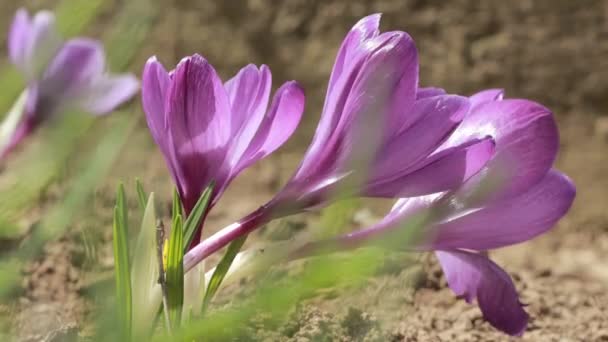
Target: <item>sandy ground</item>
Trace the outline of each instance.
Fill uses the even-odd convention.
[[[557,166],[571,176],[579,189],[573,210],[548,234],[529,243],[491,253],[497,262],[510,271],[533,319],[522,341],[608,341],[608,171],[608,2],[588,0],[578,1],[521,0],[516,2],[463,0],[445,1],[344,1],[288,1],[254,0],[214,1],[160,0],[161,16],[132,70],[139,73],[146,58],[154,53],[168,66],[190,53],[203,53],[226,78],[247,63],[267,63],[273,71],[274,83],[297,78],[307,90],[307,111],[302,127],[285,148],[249,170],[234,184],[209,219],[207,234],[241,216],[271,196],[295,167],[315,128],[335,53],[344,34],[359,17],[375,12],[384,12],[382,28],[407,30],[414,38],[420,51],[422,85],[440,85],[452,92],[466,94],[489,87],[504,87],[509,96],[535,99],[555,111],[562,134],[562,146]],[[482,321],[479,309],[453,297],[431,256],[424,256],[413,265],[404,261],[373,277],[364,288],[308,300],[280,330],[251,325],[247,339],[285,341],[493,341],[510,340]],[[26,269],[16,326],[23,339],[39,340],[42,332],[61,328],[64,334],[79,331],[89,309],[85,297],[91,274],[104,273],[112,264],[109,240],[113,191],[118,179],[128,180],[138,176],[167,203],[170,197],[170,182],[161,157],[141,124],[108,180],[99,187],[90,219],[76,223],[65,237],[48,245],[43,256]],[[112,14],[119,2],[111,0],[105,8],[105,17]],[[34,315],[41,317],[38,328],[25,323]],[[96,266],[85,262],[90,254],[101,262]],[[104,23],[101,18],[91,34],[101,31]],[[254,242],[268,238],[268,234],[255,234]],[[97,237],[102,243],[86,244]]]

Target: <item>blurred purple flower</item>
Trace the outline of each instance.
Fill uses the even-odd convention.
[[[22,108],[16,108],[19,112],[20,118],[11,135],[7,134],[2,143],[2,156],[7,153],[42,123],[59,112],[72,109],[82,110],[95,114],[106,114],[135,95],[139,87],[137,79],[132,75],[110,75],[105,72],[106,67],[103,48],[99,42],[84,38],[76,38],[63,42],[55,27],[55,17],[50,11],[40,11],[32,19],[24,9],[19,9],[16,14],[11,27],[8,40],[8,50],[11,61],[27,80],[26,99]]]
[[[362,196],[391,198],[424,195],[454,188],[479,170],[493,154],[495,144],[490,137],[482,136],[437,150],[458,126],[470,107],[468,98],[429,90],[418,91],[418,55],[413,40],[407,33],[399,31],[379,33],[380,14],[376,14],[361,19],[346,36],[338,53],[331,75],[321,118],[312,142],[295,174],[273,200],[239,222],[228,227],[204,241],[185,257],[187,268],[237,237],[246,234],[269,220],[325,205],[339,196]]]
[[[364,242],[402,228],[409,222],[423,222],[414,226],[419,240],[415,244],[417,250],[435,250],[450,287],[457,295],[462,296],[469,302],[476,298],[484,316],[493,326],[511,335],[521,335],[527,326],[528,314],[523,310],[514,285],[507,273],[489,259],[484,251],[527,241],[547,231],[568,211],[575,197],[575,186],[566,176],[551,168],[556,156],[559,141],[557,129],[551,112],[539,104],[525,100],[502,100],[502,90],[489,90],[471,96],[472,109],[455,132],[441,147],[446,149],[468,140],[488,135],[492,136],[496,142],[495,154],[485,167],[455,190],[420,197],[399,199],[388,215],[377,225],[346,235],[330,243],[353,248]]]
[[[244,169],[275,151],[292,135],[300,121],[304,107],[304,92],[294,80],[283,84],[276,92],[270,106],[271,72],[265,64],[258,68],[253,65],[246,66],[234,77],[223,84],[213,67],[202,56],[194,55],[183,59],[169,74],[154,56],[148,60],[143,73],[143,106],[151,133],[164,156],[180,195],[186,214],[190,213],[204,189],[213,181],[215,185],[212,200],[213,205],[234,177]]]

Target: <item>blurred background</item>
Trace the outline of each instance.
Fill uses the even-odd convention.
[[[608,2],[600,0],[481,1],[469,0],[322,0],[243,0],[213,1],[179,0],[59,0],[29,1],[1,0],[0,15],[0,112],[6,111],[22,87],[6,59],[6,34],[16,8],[56,10],[65,36],[84,35],[104,40],[112,71],[130,71],[140,76],[145,59],[155,54],[169,69],[185,56],[197,52],[208,58],[225,80],[249,63],[266,64],[272,69],[274,89],[286,80],[297,79],[307,91],[306,111],[301,127],[282,150],[248,170],[235,182],[208,219],[207,234],[239,218],[269,198],[291,174],[311,138],[320,113],[333,60],[344,35],[358,19],[370,13],[383,12],[382,30],[404,30],[413,37],[419,50],[421,85],[441,86],[450,92],[467,95],[486,88],[504,88],[508,97],[534,99],[551,109],[557,117],[562,141],[557,166],[575,180],[579,192],[573,209],[551,233],[523,245],[499,251],[494,257],[513,277],[533,319],[523,341],[608,341],[608,89]],[[1,237],[4,250],[11,251],[26,245],[38,228],[50,231],[22,273],[11,301],[0,307],[21,340],[41,340],[45,333],[56,332],[56,336],[86,335],[86,323],[92,308],[86,294],[112,269],[111,223],[115,186],[122,180],[130,187],[139,176],[148,191],[155,191],[168,215],[172,186],[163,160],[148,134],[138,98],[119,112],[95,122],[71,117],[52,125],[5,165],[0,175],[0,212],[7,228]],[[482,321],[479,309],[453,297],[432,258],[397,255],[388,258],[385,265],[365,288],[348,291],[330,291],[310,300],[293,316],[291,329],[266,329],[263,324],[253,325],[251,339],[314,340],[315,331],[324,330],[335,340],[385,340],[387,335],[393,341],[486,341],[509,340]],[[323,220],[322,214],[292,218],[256,233],[251,243],[287,238]],[[383,205],[358,201],[353,206],[347,227],[367,224],[381,217]],[[247,284],[240,284],[218,300],[227,302]],[[45,135],[59,142],[48,144]]]

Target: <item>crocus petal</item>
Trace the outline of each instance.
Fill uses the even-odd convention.
[[[43,78],[36,84],[29,89],[28,107],[39,120],[43,120],[57,112],[76,105],[81,99],[82,93],[91,87],[104,69],[104,60],[103,49],[98,42],[87,39],[73,39],[64,44],[47,69]]]
[[[504,332],[511,335],[522,335],[526,328],[529,317],[519,300],[515,286],[507,273],[484,255],[460,251],[437,251],[436,254],[439,260],[449,286],[457,296],[462,296],[470,303],[476,298],[484,317],[491,325]]]
[[[231,121],[229,101],[220,79],[212,66],[202,57],[197,55],[181,60],[173,74],[173,81],[168,90],[168,101],[164,104],[168,112],[167,119],[176,143],[195,141],[197,149],[201,151],[213,150],[219,146],[224,146],[231,137],[229,132]]]
[[[55,17],[50,11],[40,11],[33,17],[26,41],[26,45],[23,56],[23,61],[21,66],[27,77],[31,80],[39,77],[45,69],[58,50],[61,46],[61,39],[55,27]]]
[[[485,104],[483,103],[490,102],[499,101],[503,99],[504,95],[504,89],[489,89],[487,90],[481,91],[475,94],[470,97],[472,111],[476,109],[478,105]]]
[[[292,81],[284,84],[277,91],[268,112],[264,117],[257,132],[243,156],[243,158],[236,169],[236,173],[247,167],[256,161],[265,157],[273,152],[281,146],[293,133],[297,127],[301,119],[304,109],[304,105],[305,99],[304,92],[297,82]]]
[[[328,90],[328,95],[333,92],[336,81],[343,75],[343,73],[352,67],[353,58],[364,42],[378,35],[379,33],[379,25],[381,17],[381,14],[372,14],[358,21],[349,32],[343,41],[335,61],[330,80]]]
[[[413,125],[389,141],[387,145],[379,151],[380,156],[374,164],[373,178],[388,181],[401,177],[414,170],[417,163],[421,161],[446,140],[458,125],[469,109],[468,99],[464,97],[451,95],[442,95],[416,101],[413,107],[407,115],[419,118]]]
[[[11,26],[8,38],[8,52],[12,63],[24,71],[25,71],[23,64],[25,60],[25,56],[30,30],[30,19],[26,9],[21,8],[16,13]]]
[[[48,67],[44,77],[44,84],[42,87],[45,94],[54,94],[66,97],[71,96],[81,91],[82,87],[86,87],[90,85],[92,81],[102,74],[105,68],[105,60],[103,48],[99,42],[93,40],[82,38],[78,38],[66,42]]]
[[[506,198],[525,190],[542,179],[554,162],[559,143],[558,133],[555,121],[550,111],[544,107],[534,102],[526,100],[501,100],[503,101],[487,102],[477,106],[475,110],[465,117],[460,126],[442,146],[442,148],[458,145],[471,139],[492,136],[496,142],[496,154],[488,164],[485,170],[471,180],[473,184],[484,184],[484,178],[495,183],[497,178],[501,180],[501,188],[493,191],[492,195],[494,199]]]
[[[401,178],[386,182],[378,182],[370,186],[363,194],[373,197],[387,197],[385,198],[419,196],[454,189],[484,167],[487,162],[494,154],[495,145],[491,137],[467,142],[460,146],[445,150],[429,158],[429,162],[417,170],[405,175]]]
[[[371,51],[353,82],[348,94],[339,94],[343,97],[348,95],[341,108],[343,113],[335,132],[314,158],[309,158],[308,152],[303,164],[313,170],[347,171],[369,165],[384,139],[393,134],[392,129],[407,125],[414,119],[406,114],[413,103],[415,95],[414,85],[417,84],[417,51],[411,38],[403,32],[386,32],[368,41],[365,46]],[[299,170],[298,175],[307,177],[304,167]]]
[[[492,202],[489,206],[476,209],[458,215],[454,218],[446,220],[436,226],[435,230],[437,234],[433,241],[433,247],[440,249],[450,249],[455,248],[479,250],[488,250],[526,241],[547,231],[553,227],[560,218],[564,216],[569,209],[575,197],[575,188],[571,180],[557,170],[551,170],[541,181],[527,191],[518,196],[498,202]]]
[[[147,62],[144,69],[142,79],[142,103],[149,129],[154,140],[164,153],[167,148],[166,136],[167,132],[167,124],[164,105],[166,93],[170,83],[169,75],[161,63],[157,61],[156,57],[151,57]]]
[[[336,129],[351,127],[355,121],[362,121],[367,124],[372,120],[380,123],[379,128],[386,131],[385,135],[389,136],[407,127],[419,118],[414,115],[410,115],[410,109],[414,103],[416,90],[418,83],[418,54],[413,39],[405,32],[396,31],[383,33],[366,42],[364,46],[368,55],[355,78],[346,100],[343,105],[344,114]]]
[[[171,80],[168,73],[162,64],[154,57],[150,57],[147,62],[144,69],[142,79],[142,103],[147,123],[154,140],[161,151],[176,185],[181,188],[181,182],[179,178],[177,159],[175,150],[171,145],[171,139],[169,136],[169,132],[165,106],[165,99]]]
[[[342,43],[334,64],[327,91],[326,98],[320,120],[312,141],[301,164],[293,179],[310,177],[313,169],[318,169],[319,163],[321,163],[322,151],[331,149],[336,150],[328,144],[332,136],[341,134],[337,127],[343,116],[347,114],[343,111],[343,107],[364,58],[368,52],[364,47],[365,43],[379,34],[378,28],[381,15],[375,14],[361,19],[350,31]]]
[[[224,85],[231,104],[232,116],[232,132],[235,133],[240,131],[244,124],[253,121],[259,123],[253,127],[257,128],[266,110],[270,93],[272,78],[269,68],[263,64],[259,69],[254,65],[250,64],[240,70],[235,77],[227,81]]]
[[[178,187],[187,212],[193,207],[205,187],[212,181],[216,181],[218,189],[222,187],[228,176],[224,163],[227,143],[230,138],[230,110],[229,101],[222,83],[213,67],[202,57],[197,55],[181,60],[174,72],[172,82],[167,91],[165,106],[167,113],[167,121],[170,131],[171,145],[174,149],[179,166],[176,170],[178,174]]]
[[[358,23],[346,39],[336,61],[320,122],[312,142],[293,180],[312,179],[319,175],[324,176],[334,171],[341,165],[349,165],[353,150],[359,150],[375,144],[371,140],[380,140],[384,135],[381,131],[391,121],[393,109],[405,108],[414,100],[417,81],[417,52],[412,39],[405,32],[389,32],[378,35],[377,28],[379,16],[366,18]],[[366,134],[367,144],[363,145],[358,127],[365,126],[367,122],[379,127],[377,134],[370,128]]]
[[[127,74],[119,76],[102,76],[87,88],[83,88],[79,95],[75,105],[80,108],[94,114],[105,114],[110,112],[134,96],[139,89],[139,82],[134,75]]]
[[[233,138],[234,140],[230,154],[230,161],[231,165],[236,166],[242,158],[245,151],[250,144],[262,121],[267,108],[271,85],[271,74],[269,69],[264,64],[259,70],[253,65],[249,65],[244,68],[232,79],[226,82],[225,86],[231,105],[232,116],[231,120]]]
[[[444,89],[435,87],[427,87],[423,88],[420,88],[417,90],[416,97],[417,100],[429,97],[432,97],[442,95],[446,95],[446,91]]]

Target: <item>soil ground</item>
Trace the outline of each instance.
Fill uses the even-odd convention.
[[[528,243],[490,253],[513,277],[533,319],[522,341],[608,341],[608,2],[598,0],[482,1],[468,0],[383,0],[373,1],[323,0],[303,1],[241,0],[221,1],[159,0],[161,15],[132,70],[139,74],[147,57],[154,54],[167,65],[173,65],[183,56],[197,52],[205,55],[225,78],[247,63],[268,64],[272,70],[275,86],[288,79],[300,80],[307,92],[306,115],[300,131],[278,153],[248,170],[232,186],[208,220],[207,234],[240,217],[269,198],[296,166],[313,133],[323,101],[326,84],[340,40],[357,19],[372,12],[383,12],[382,28],[406,30],[415,38],[420,54],[422,85],[440,85],[451,92],[465,94],[492,87],[504,88],[509,96],[537,100],[554,111],[561,131],[562,144],[557,166],[573,178],[579,191],[573,210],[549,233]],[[421,256],[412,264],[407,257],[395,256],[394,261],[362,288],[308,300],[280,329],[268,329],[252,323],[249,338],[254,340],[281,341],[501,341],[510,339],[483,322],[478,308],[452,296],[431,256]],[[48,340],[81,332],[89,307],[85,294],[96,275],[111,268],[111,211],[116,181],[140,178],[168,204],[171,184],[162,158],[141,123],[113,171],[96,192],[95,207],[88,219],[75,223],[66,236],[47,245],[44,254],[24,271],[23,294],[18,301],[15,329],[22,340]],[[117,1],[108,1],[90,35],[100,33],[118,5]],[[10,1],[0,6],[0,22],[7,23],[17,5]],[[270,238],[268,232],[255,234],[254,243]],[[383,212],[372,209],[366,216],[379,219]],[[100,264],[92,266],[86,262],[92,254]],[[290,220],[307,225],[309,216]],[[97,238],[102,243],[86,243]]]

